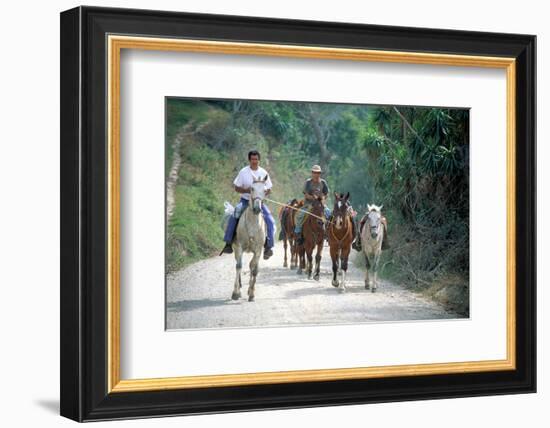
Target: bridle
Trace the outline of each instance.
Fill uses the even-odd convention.
[[[309,220],[309,218],[317,218],[316,222],[318,225],[318,227],[312,230],[314,240],[312,240],[316,243],[318,242],[319,234],[320,232],[322,237],[323,236],[324,236],[325,225],[327,222],[326,218],[324,216],[324,212],[321,212],[321,215],[314,214],[310,212],[308,212],[309,216],[305,219],[304,224],[305,226],[305,222]],[[318,201],[322,211],[324,211],[324,206],[322,202],[323,201]],[[319,226],[321,229],[321,231],[319,231]]]
[[[333,240],[334,240],[338,243],[338,247],[339,249],[342,247],[342,243],[348,238],[352,231],[353,227],[346,227],[346,232],[342,238],[337,238],[334,232],[334,227],[329,227],[329,232]],[[353,221],[351,217],[351,214],[349,213],[347,203],[346,205],[346,211],[343,217],[344,217],[344,222],[349,219],[349,226],[353,226],[351,222]],[[335,222],[331,222],[331,226],[335,226]]]
[[[251,195],[252,209],[253,207],[253,203],[257,200],[261,201],[260,202],[260,213],[261,211],[261,204],[263,203],[263,199],[266,199],[259,196],[256,196],[252,197],[252,193],[253,189],[251,191]],[[253,184],[258,183],[264,183],[264,181],[262,180],[255,180],[254,179]]]
[[[380,233],[380,229],[382,222],[380,216],[378,219],[378,222],[376,226],[369,225],[371,239],[372,237],[372,233],[375,228],[377,230],[375,230],[377,237]],[[371,213],[376,213],[380,215],[376,210],[370,210],[367,216],[368,219],[370,224],[370,219]]]

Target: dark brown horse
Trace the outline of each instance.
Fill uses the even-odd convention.
[[[298,209],[302,207],[305,201],[294,199],[289,202],[288,206],[284,206],[280,211],[280,218],[284,248],[284,267],[288,267],[287,252],[288,245],[290,248],[290,269],[295,269],[298,264],[298,257],[296,241],[297,239],[295,232],[295,217]]]
[[[310,212],[312,215],[306,214],[306,219],[304,220],[303,229],[304,244],[298,248],[300,256],[300,265],[299,272],[305,268],[308,275],[308,279],[311,279],[313,268],[313,251],[316,246],[317,249],[315,259],[315,270],[313,278],[318,281],[320,274],[320,263],[324,240],[325,222],[323,198],[318,196],[312,203]],[[305,266],[305,257],[307,257],[307,266]]]
[[[330,223],[328,227],[328,238],[332,263],[332,269],[333,273],[332,286],[337,287],[340,292],[346,292],[345,280],[348,264],[348,259],[354,237],[354,226],[351,214],[348,209],[349,192],[345,195],[334,192],[335,202]],[[337,274],[339,270],[341,274],[341,279],[337,280]]]

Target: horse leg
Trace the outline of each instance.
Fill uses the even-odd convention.
[[[284,260],[283,267],[288,267],[287,258],[287,242],[286,233],[285,236],[283,240],[284,248]]]
[[[309,248],[309,245],[307,249],[306,248],[307,260],[307,270],[306,270],[308,277],[308,279],[311,279],[312,275],[312,267],[313,263],[312,262],[312,258],[313,248]]]
[[[337,259],[339,259],[339,266],[338,273],[340,274],[340,278],[338,288],[338,292],[343,293],[346,291],[345,282],[344,260],[342,255],[342,251],[339,251],[337,255]],[[347,269],[347,265],[345,268]]]
[[[249,265],[250,269],[250,278],[248,292],[248,301],[250,302],[254,301],[255,297],[255,287],[256,279],[258,272],[258,263],[261,252],[261,248],[259,251],[254,252],[253,258],[251,260]]]
[[[297,264],[296,260],[297,256],[296,252],[295,239],[291,237],[289,238],[290,250],[290,268],[291,270],[295,268]]]
[[[298,247],[297,245],[297,250],[299,262],[299,266],[297,272],[297,274],[302,274],[304,269],[305,269],[305,252],[304,247],[303,245],[299,245]]]
[[[365,253],[365,262],[366,266],[365,275],[365,289],[367,289],[367,291],[370,287],[369,280],[369,275],[370,263],[369,258],[366,252]]]
[[[378,271],[378,267],[380,256],[380,252],[379,250],[377,254],[375,254],[373,266],[373,283],[372,290],[370,290],[374,293],[377,289],[377,285],[378,279],[377,281]]]
[[[342,279],[341,280],[341,286],[344,291],[346,288],[346,282],[345,284],[347,269],[348,267],[349,249],[345,249],[347,250],[342,250],[340,258],[341,274]]]
[[[236,265],[236,275],[234,285],[234,289],[231,298],[234,300],[238,300],[241,296],[241,282],[242,260],[242,250],[240,246],[234,245]]]
[[[334,287],[338,287],[339,283],[337,279],[338,265],[337,251],[331,248],[330,253],[331,258],[332,262],[332,269],[333,275],[332,284]]]
[[[292,269],[296,269],[298,266],[299,261],[298,258],[299,257],[298,250],[297,240],[295,236],[294,238],[293,236],[292,241],[291,251],[293,251],[293,265],[291,262],[291,267]]]
[[[314,280],[319,281],[320,275],[320,266],[321,256],[323,245],[323,241],[321,241],[321,243],[317,245],[317,252],[315,258],[315,269]]]

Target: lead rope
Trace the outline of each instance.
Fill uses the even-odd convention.
[[[290,205],[278,202],[279,201],[272,200],[268,198],[264,197],[263,199],[281,206],[290,208],[296,211],[300,211],[306,213],[306,214],[314,217],[327,223],[334,224],[334,223],[329,220],[311,213],[310,211],[304,210],[300,208],[296,208]]]

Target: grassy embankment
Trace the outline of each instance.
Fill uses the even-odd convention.
[[[276,150],[277,144],[270,136],[262,135],[256,128],[234,131],[230,123],[230,115],[225,111],[204,102],[179,102],[175,100],[168,103],[166,136],[167,140],[167,174],[171,167],[173,140],[180,129],[192,121],[192,129],[199,131],[189,133],[180,148],[180,154],[182,161],[175,193],[175,209],[167,228],[167,271],[174,271],[198,260],[218,254],[223,244],[223,234],[221,223],[225,200],[236,204],[239,198],[232,188],[233,179],[241,168],[247,164],[246,153],[256,147],[262,154],[261,165],[269,172],[275,188],[271,196],[275,200],[284,201],[298,192],[301,184],[295,179],[301,166],[290,154],[281,153]],[[278,207],[270,203],[268,204],[277,221]]]

